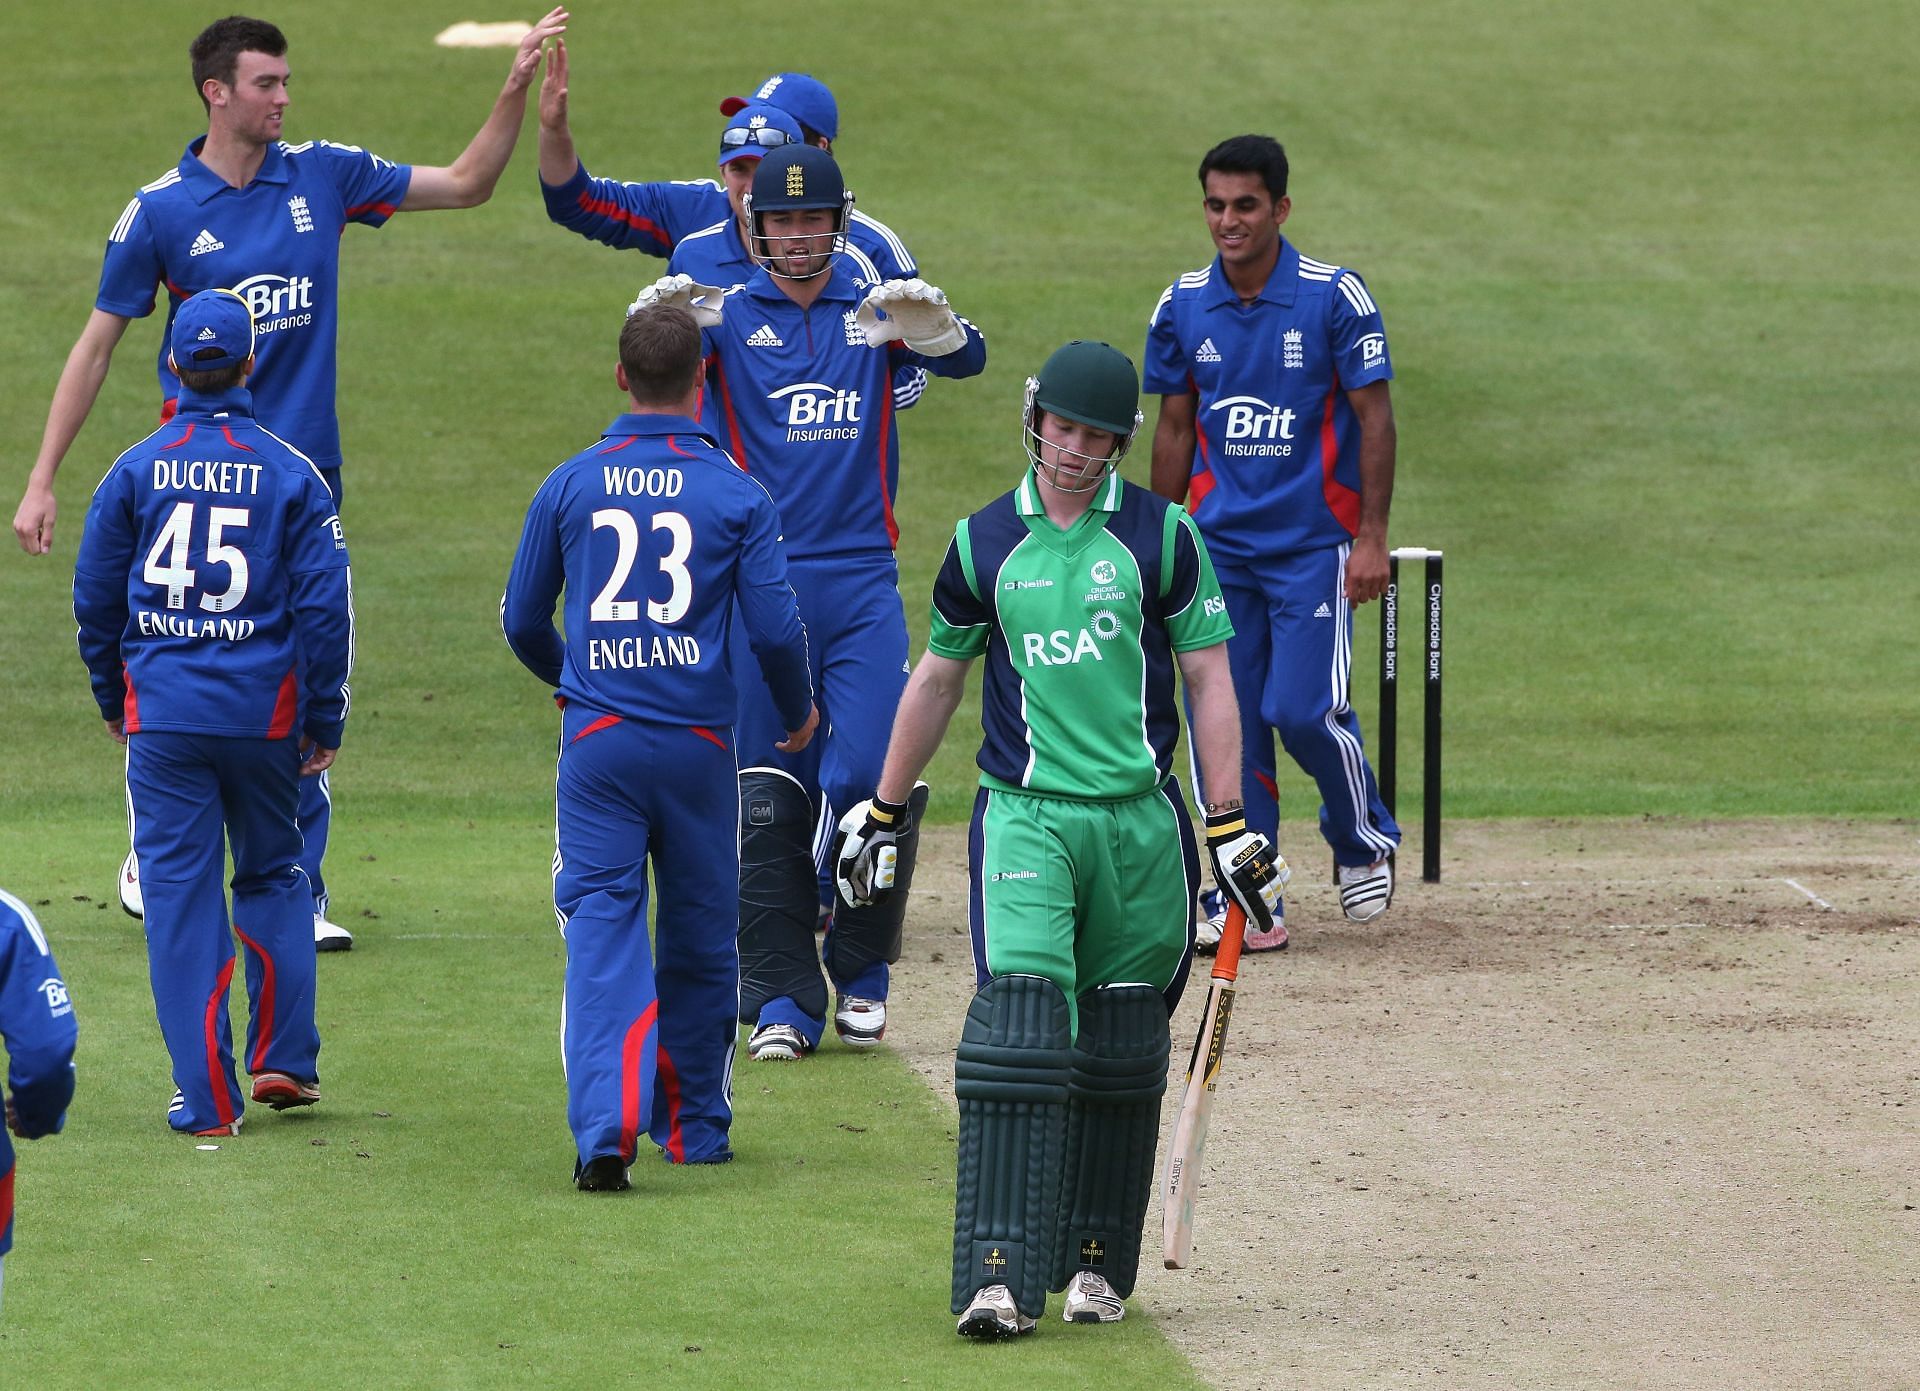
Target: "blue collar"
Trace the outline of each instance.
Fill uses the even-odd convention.
[[[251,392],[244,387],[235,387],[222,392],[203,394],[186,388],[183,383],[177,399],[176,418],[189,415],[207,417],[224,414],[253,419],[254,412]]]
[[[815,302],[841,301],[858,304],[865,298],[864,293],[856,286],[855,278],[847,268],[845,255],[836,255],[830,268],[825,289]],[[776,300],[795,308],[799,307],[776,285],[770,272],[762,264],[745,283],[745,291],[754,298],[762,300]]]
[[[1274,268],[1256,299],[1289,308],[1295,301],[1300,276],[1299,271],[1300,255],[1292,245],[1282,236],[1279,255]],[[1216,254],[1208,284],[1207,307],[1238,306],[1241,301],[1227,278],[1221,258]]]
[[[179,164],[182,183],[197,203],[204,204],[221,192],[244,192],[246,188],[234,189],[198,157],[208,137],[202,135],[190,142]],[[262,164],[247,187],[255,183],[287,184],[292,172],[282,149],[283,142],[273,142],[267,146]]]
[[[656,412],[628,412],[617,417],[603,433],[603,437],[633,436],[638,437],[661,437],[673,435],[693,435],[718,447],[712,436],[694,419],[685,416]]]

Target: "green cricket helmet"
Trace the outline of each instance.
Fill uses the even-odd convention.
[[[1139,409],[1139,378],[1130,359],[1104,342],[1075,340],[1059,348],[1047,359],[1038,376],[1027,380],[1023,441],[1030,463],[1055,487],[1068,492],[1088,492],[1102,485],[1130,448],[1144,419]],[[1041,411],[1113,434],[1117,437],[1112,453],[1102,461],[1056,444],[1048,447],[1077,459],[1102,465],[1093,475],[1081,474],[1076,482],[1063,482],[1057,467],[1042,462],[1037,412]]]

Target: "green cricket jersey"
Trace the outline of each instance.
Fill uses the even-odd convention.
[[[1105,800],[1138,796],[1156,788],[1169,775],[1180,722],[1173,654],[1223,643],[1233,632],[1205,545],[1185,510],[1112,475],[1082,518],[1063,531],[1046,517],[1031,468],[1019,486],[958,524],[934,588],[929,650],[957,660],[986,656],[982,721],[985,738],[978,757],[983,786],[1054,796]]]

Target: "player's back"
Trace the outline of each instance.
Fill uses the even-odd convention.
[[[737,697],[727,652],[736,599],[747,608],[750,627],[781,628],[787,645],[798,648],[798,619],[780,548],[777,515],[764,489],[745,473],[690,418],[638,413],[619,417],[600,441],[556,470],[537,493],[503,615],[511,639],[523,618],[516,606],[541,564],[539,531],[549,529],[565,579],[565,656],[560,682],[561,696],[631,718],[710,726],[732,725]]]
[[[91,627],[104,642],[119,618],[118,646],[126,677],[126,731],[159,730],[277,738],[292,732],[301,695],[300,678],[316,635],[298,632],[296,590],[303,578],[346,571],[345,541],[326,484],[310,460],[251,419],[244,389],[215,396],[183,395],[180,414],[119,457],[96,490],[76,567],[75,600],[85,648]],[[351,625],[342,602],[339,623]],[[347,634],[330,634],[336,647]]]

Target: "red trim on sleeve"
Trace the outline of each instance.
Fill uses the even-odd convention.
[[[700,726],[689,726],[690,730],[696,735],[712,743],[725,751],[728,747],[725,741],[709,728]]]
[[[610,200],[593,198],[590,187],[582,190],[577,199],[577,205],[587,213],[611,219],[651,237],[668,250],[672,249],[673,244],[663,229],[649,219],[627,210]]]
[[[254,1017],[258,1024],[256,1045],[246,1067],[251,1074],[266,1070],[266,1060],[273,1040],[275,1024],[276,972],[274,960],[260,944],[250,937],[235,923],[233,929],[247,949],[259,959],[262,965],[262,980],[258,998],[254,1002]]]
[[[1340,385],[1336,377],[1331,386],[1325,402],[1321,427],[1321,443],[1323,483],[1323,496],[1330,511],[1350,535],[1357,534],[1360,498],[1358,492],[1337,481],[1334,475],[1339,453],[1337,432],[1334,422],[1335,411]]]
[[[390,217],[398,211],[398,204],[377,201],[349,207],[345,211],[345,217],[352,219],[370,211],[377,212],[383,217]]]
[[[681,1124],[682,1097],[676,1069],[668,1051],[662,1044],[656,1048],[656,1077],[666,1103],[668,1119],[668,1137],[663,1151],[672,1162],[685,1163],[684,1135]]]
[[[637,1138],[640,1128],[639,1112],[642,1098],[641,1069],[645,1042],[655,1023],[658,1005],[656,1000],[651,1002],[629,1028],[623,1041],[621,1071],[622,1116],[620,1137],[622,1160],[631,1165],[637,1153]]]
[[[204,1016],[204,1036],[207,1072],[219,1124],[228,1125],[235,1119],[235,1111],[229,1089],[230,1081],[220,1055],[218,1026],[225,1016],[229,988],[234,967],[234,957],[229,957],[219,972],[214,989],[208,999]]]
[[[139,710],[137,694],[128,669],[123,662],[123,679],[124,689],[122,734],[131,734],[139,732]]]
[[[265,737],[270,740],[285,739],[292,731],[297,711],[298,695],[295,671],[290,668],[283,678],[277,693],[275,705]]]
[[[882,391],[881,415],[878,433],[878,473],[883,514],[891,549],[897,550],[899,530],[894,514],[886,475],[888,448],[894,413],[890,374]]]
[[[1217,484],[1216,476],[1209,469],[1190,476],[1186,507],[1190,515],[1197,515],[1201,505]]]
[[[709,353],[707,360],[709,382],[713,384],[719,395],[731,445],[731,455],[737,466],[744,472],[751,472],[744,450],[743,439],[718,353]]]
[[[229,426],[222,424],[220,428],[227,442],[234,448],[247,452],[254,452],[251,447],[243,444],[235,438]]]
[[[10,1164],[6,1171],[0,1175],[0,1235],[5,1234],[13,1221],[14,1209],[14,1195],[16,1164]]]
[[[170,294],[183,301],[191,297],[194,292],[181,287],[169,278],[162,280]]]
[[[621,722],[622,717],[612,714],[602,716],[591,722],[580,730],[568,741],[570,745]]]

